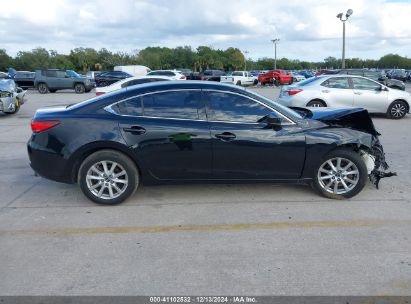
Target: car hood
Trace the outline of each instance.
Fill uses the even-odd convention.
[[[375,136],[381,135],[377,131],[367,110],[360,108],[328,108],[324,107],[312,108],[314,107],[307,108],[293,107],[293,109],[302,114],[304,118],[317,120],[327,124],[331,126],[337,126],[349,128],[357,130],[371,134]]]
[[[14,80],[10,79],[2,79],[4,80],[0,80],[0,91],[15,92],[16,88],[16,86]]]

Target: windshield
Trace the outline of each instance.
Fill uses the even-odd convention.
[[[79,74],[72,70],[66,70],[66,72],[69,77],[76,78],[80,78],[81,76]]]
[[[293,118],[300,119],[304,117],[299,113],[293,110],[274,101],[255,92],[247,90],[247,92],[251,93],[256,99],[261,101],[269,105],[271,105],[275,108],[280,110],[282,113],[286,115],[290,118]]]

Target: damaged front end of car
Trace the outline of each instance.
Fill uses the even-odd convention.
[[[380,179],[387,177],[396,176],[396,172],[387,171],[389,167],[386,161],[383,147],[378,138],[381,134],[376,130],[368,111],[362,108],[309,108],[292,108],[304,116],[304,117],[320,121],[328,125],[327,126],[348,128],[370,134],[372,137],[370,144],[363,145],[358,149],[367,167],[369,179],[376,187],[378,190]]]
[[[20,108],[20,107],[24,102],[24,97],[26,92],[20,88],[16,86],[14,81],[10,79],[0,80],[0,112],[7,114],[13,114],[17,112]]]

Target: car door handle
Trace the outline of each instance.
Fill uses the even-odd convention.
[[[362,95],[362,92],[354,92],[354,94],[358,95]]]
[[[122,129],[126,132],[127,132],[131,133],[135,135],[140,135],[146,133],[146,129],[140,126],[131,126],[133,127],[127,127]]]
[[[232,133],[228,132],[224,132],[220,134],[216,134],[215,137],[223,141],[230,141],[236,138],[236,135]]]
[[[331,91],[327,90],[322,90],[323,93],[329,93]]]

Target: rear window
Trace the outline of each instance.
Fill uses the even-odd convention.
[[[241,72],[234,72],[233,71],[232,76],[243,76],[243,73]]]
[[[320,79],[316,77],[311,77],[313,78],[309,78],[298,83],[297,82],[297,86],[305,86],[318,80]]]

